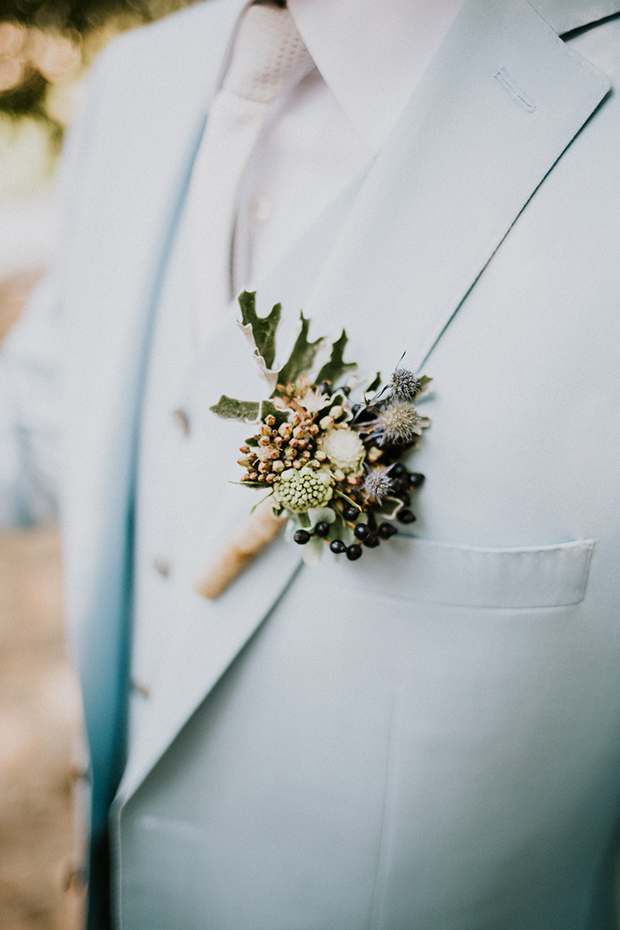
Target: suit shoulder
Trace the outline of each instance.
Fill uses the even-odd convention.
[[[96,68],[101,75],[111,81],[122,83],[129,79],[133,82],[174,79],[175,75],[184,78],[221,42],[230,21],[230,4],[225,0],[204,0],[157,21],[126,32],[112,40],[98,56]]]

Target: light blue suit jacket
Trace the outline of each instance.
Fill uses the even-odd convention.
[[[506,802],[522,817],[534,810],[525,836],[531,838],[546,820],[571,823],[573,830],[549,829],[550,844],[576,839],[582,851],[567,858],[549,850],[547,903],[528,900],[522,927],[606,927],[609,913],[609,852],[619,801],[620,713],[618,596],[618,344],[620,279],[620,119],[613,90],[620,61],[620,27],[617,2],[468,0],[384,150],[365,176],[320,219],[258,291],[263,310],[277,300],[312,317],[318,333],[345,325],[352,336],[351,352],[364,369],[389,371],[405,349],[409,363],[436,378],[426,409],[434,420],[415,465],[428,474],[414,535],[354,565],[323,565],[314,581],[292,580],[293,606],[315,589],[327,592],[326,616],[341,617],[353,601],[361,622],[392,617],[417,633],[408,648],[429,657],[414,673],[427,687],[416,692],[400,725],[411,738],[398,766],[407,773],[433,764],[432,733],[475,731],[479,764],[461,781],[489,798],[488,818]],[[225,0],[213,0],[113,43],[94,70],[88,108],[71,141],[66,237],[57,269],[4,349],[1,372],[4,406],[3,507],[7,523],[44,511],[56,473],[65,541],[67,608],[82,679],[93,772],[93,826],[101,830],[122,769],[136,447],[151,328],[228,29],[229,11]],[[180,731],[281,596],[297,569],[296,551],[277,544],[217,605],[201,606],[204,621],[188,628],[122,781],[118,805],[129,807]],[[446,890],[445,914],[398,870],[412,842],[403,825],[425,808],[422,792],[397,805],[383,824],[388,840],[371,909],[373,926],[442,928],[511,925],[520,904],[485,920],[479,899],[470,922],[455,879]],[[227,384],[236,334],[230,324],[205,348],[195,394],[196,417],[228,448],[233,435],[207,422],[206,409]],[[428,803],[456,823],[459,809],[478,821],[480,840],[493,846],[481,812],[457,778]],[[203,496],[206,514],[215,509],[230,472],[224,453]],[[508,845],[496,845],[499,860],[533,849],[512,823]],[[235,498],[221,506],[222,522],[232,525],[248,504]],[[507,785],[511,750],[522,785]],[[485,783],[484,772],[501,772],[501,789]],[[428,696],[440,692],[451,699],[429,706]],[[440,829],[436,821],[426,825],[430,838]],[[465,829],[452,843],[472,841]]]

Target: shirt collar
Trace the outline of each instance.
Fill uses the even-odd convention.
[[[388,139],[415,88],[449,30],[465,0],[337,0],[289,0],[289,9],[297,27],[317,67],[330,90],[373,153],[378,152]]]
[[[306,46],[329,89],[372,153],[376,154],[387,141],[410,97],[462,7],[465,0],[333,0],[288,0],[289,10]],[[252,0],[233,0],[234,24]],[[222,70],[226,68],[232,42],[231,36]]]

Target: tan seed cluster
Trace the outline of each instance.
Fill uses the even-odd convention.
[[[316,391],[316,386],[309,384],[307,379],[302,377],[294,383],[276,385],[276,395],[284,406],[291,412],[290,420],[277,426],[277,418],[271,415],[266,417],[256,434],[244,445],[240,447],[241,457],[236,461],[247,470],[241,480],[245,482],[258,482],[272,485],[279,481],[282,473],[287,469],[301,470],[306,466],[316,471],[329,460],[327,454],[321,449],[323,437],[327,429],[346,425],[338,422],[345,412],[341,404],[328,405],[318,413],[308,411],[300,402],[308,390]],[[336,481],[345,480],[344,474],[335,473]]]
[[[242,456],[237,462],[247,469],[241,481],[263,482],[272,484],[278,480],[280,474],[287,468],[301,469],[306,465],[318,469],[321,463],[313,459],[316,448],[316,437],[319,431],[314,421],[314,415],[309,415],[302,408],[294,411],[290,422],[281,424],[277,429],[275,417],[269,415],[253,438],[257,446],[244,445],[240,449]]]

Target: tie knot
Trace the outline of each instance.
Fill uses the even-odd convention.
[[[239,25],[234,44],[231,62],[223,82],[223,89],[242,98],[262,103],[269,103],[285,90],[301,81],[312,70],[313,62],[303,42],[287,9],[265,5],[253,5],[248,9]]]

